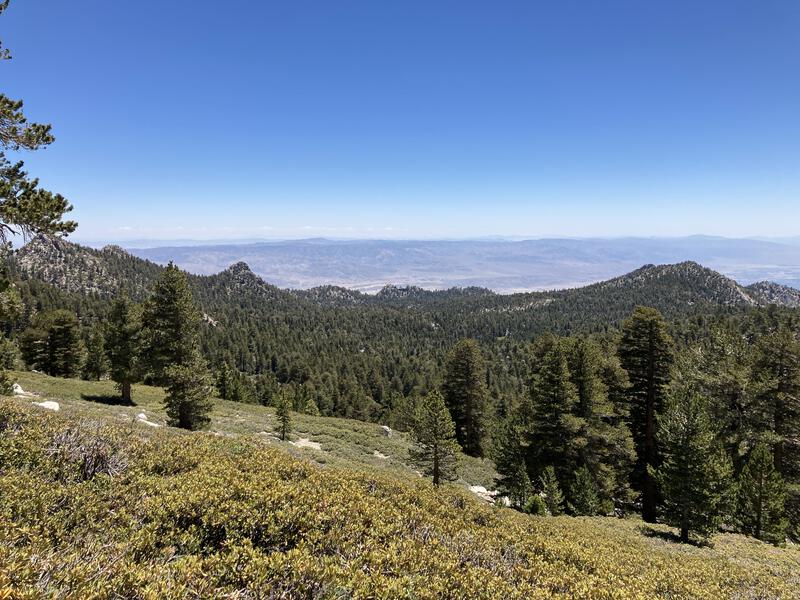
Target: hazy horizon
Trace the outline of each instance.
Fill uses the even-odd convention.
[[[90,238],[82,237],[79,231],[67,238],[71,242],[97,248],[107,245],[117,245],[127,248],[159,248],[173,246],[248,245],[290,242],[310,242],[314,241],[343,242],[496,242],[513,242],[563,240],[589,241],[644,240],[680,240],[691,239],[748,240],[752,240],[791,245],[800,244],[800,235],[792,236],[766,236],[760,235],[734,236],[712,235],[701,233],[682,235],[611,235],[605,236],[529,235],[509,236],[488,234],[476,236],[430,237],[395,237],[383,236],[367,237],[325,236],[269,237],[265,236],[261,237],[159,238],[128,238],[124,237],[106,238]],[[23,244],[25,240],[19,239],[19,245]]]

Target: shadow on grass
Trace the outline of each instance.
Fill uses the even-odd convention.
[[[664,531],[655,529],[646,525],[644,525],[639,527],[640,533],[646,537],[659,538],[665,541],[677,544],[682,544],[679,535],[671,531]],[[690,538],[688,545],[696,547],[705,547],[709,546],[708,541],[699,540]]]
[[[81,398],[84,400],[108,405],[125,406],[135,406],[135,402],[127,402],[122,400],[121,396],[117,395],[102,394],[98,395],[86,394],[81,394]]]

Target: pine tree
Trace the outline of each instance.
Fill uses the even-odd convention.
[[[458,442],[466,454],[479,457],[484,455],[485,424],[488,400],[486,385],[486,367],[477,342],[470,339],[465,339],[458,342],[449,354],[445,369],[444,383],[442,388],[445,401],[455,424]]]
[[[572,421],[575,432],[568,441],[569,455],[578,457],[578,463],[592,474],[592,485],[600,506],[592,510],[605,513],[612,510],[615,503],[624,506],[630,501],[629,477],[635,454],[632,438],[624,419],[625,415],[609,397],[610,390],[603,377],[608,379],[614,394],[620,394],[618,387],[623,386],[627,379],[620,375],[622,371],[614,357],[604,358],[598,344],[586,338],[573,338],[568,340],[568,359],[570,378],[577,392]],[[574,488],[574,484],[568,487],[571,495]],[[573,505],[583,500],[572,499]]]
[[[627,371],[630,382],[630,428],[637,454],[637,458],[632,477],[634,487],[642,492],[642,518],[648,522],[655,522],[657,512],[658,494],[657,484],[651,475],[651,470],[659,465],[660,460],[656,434],[657,430],[656,415],[662,410],[673,359],[672,342],[661,314],[653,308],[637,307],[631,317],[624,322],[618,350],[622,366]]]
[[[797,434],[800,429],[800,344],[794,332],[784,327],[763,337],[757,342],[752,378],[760,384],[753,408],[760,436],[769,439],[772,446],[775,467],[782,476],[788,479],[800,476],[800,438]]]
[[[452,480],[456,478],[456,459],[458,447],[455,437],[455,426],[447,407],[442,396],[439,392],[434,391],[425,396],[419,404],[412,434],[415,446],[410,453],[411,461],[421,469],[424,474],[432,477],[434,485],[438,485],[445,480]]]
[[[101,379],[107,374],[109,366],[105,351],[105,339],[101,328],[96,326],[92,330],[89,336],[86,346],[86,358],[83,366],[82,377],[83,379],[96,381]]]
[[[131,390],[132,384],[138,381],[140,376],[139,359],[141,327],[141,313],[140,308],[124,296],[112,302],[105,329],[105,348],[111,379],[116,382],[121,393],[122,402],[126,404],[132,404]]]
[[[662,450],[663,462],[657,470],[650,467],[651,474],[660,485],[663,493],[663,511],[665,522],[680,529],[680,540],[688,543],[690,532],[694,532],[705,538],[719,527],[729,499],[731,468],[729,459],[718,445],[706,401],[693,390],[686,388],[677,388],[672,391],[666,412],[659,417],[658,439]]]
[[[570,381],[566,357],[561,343],[557,343],[544,355],[541,365],[530,386],[530,399],[523,412],[528,413],[525,429],[525,442],[528,468],[533,475],[541,475],[546,467],[553,468],[559,481],[566,481],[573,471],[575,456],[569,456],[569,441],[576,432],[576,422],[570,418],[576,402],[576,395],[574,387]]]
[[[200,312],[195,305],[188,283],[187,275],[170,262],[155,284],[152,293],[145,303],[142,316],[143,330],[142,337],[143,341],[142,358],[148,374],[152,382],[157,385],[169,385],[169,379],[166,372],[171,366],[188,364],[194,360],[199,348],[199,333],[201,322]]]
[[[525,456],[521,441],[522,436],[519,425],[510,417],[501,427],[495,443],[494,458],[496,469],[499,475],[496,481],[498,490],[507,497],[513,507],[520,508],[525,506],[532,491],[532,487],[525,460]]]
[[[165,370],[165,377],[168,382],[164,401],[169,425],[190,430],[197,430],[205,428],[210,422],[209,414],[213,406],[211,398],[212,387],[206,364],[198,355],[196,355],[186,363],[172,365]]]
[[[788,522],[785,516],[786,487],[779,473],[774,467],[772,454],[766,444],[760,443],[755,446],[739,477],[737,489],[736,522],[738,531],[778,545],[784,543]]]
[[[570,509],[573,514],[593,516],[603,512],[603,506],[597,492],[597,486],[593,477],[588,468],[584,465],[579,469],[575,473],[570,496],[571,496]]]
[[[548,465],[543,471],[539,481],[542,494],[548,511],[551,516],[557,516],[563,513],[564,499],[554,468]]]
[[[760,429],[754,409],[754,399],[760,392],[761,382],[751,373],[752,349],[739,333],[715,326],[699,345],[680,356],[677,372],[694,385],[703,396],[709,399],[712,418],[718,427],[720,440],[729,455],[733,459],[735,468],[741,471],[744,450]]]
[[[22,302],[17,291],[9,279],[6,265],[6,261],[9,253],[8,248],[4,248],[0,243],[0,347],[3,357],[0,366],[0,393],[11,394],[13,384],[6,370],[15,366],[17,352],[15,346],[4,334],[16,324],[23,310]]]
[[[46,369],[47,373],[53,376],[68,377],[75,377],[80,371],[83,355],[83,344],[81,339],[78,320],[74,312],[64,310],[56,310],[48,315],[49,326],[47,332],[47,362]]]
[[[20,351],[23,361],[30,369],[47,372],[48,368],[48,336],[47,331],[39,326],[35,326],[27,329],[21,334],[19,339]]]
[[[292,425],[291,411],[292,409],[292,401],[287,389],[285,387],[280,390],[276,406],[276,417],[278,422],[280,439],[285,442],[288,435],[291,431]]]

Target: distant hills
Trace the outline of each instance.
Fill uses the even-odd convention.
[[[637,304],[652,304],[667,313],[683,313],[685,308],[700,304],[709,307],[744,307],[774,304],[787,307],[800,307],[800,290],[776,282],[760,281],[746,286],[694,261],[660,265],[647,264],[623,275],[585,286],[548,291],[499,294],[485,287],[460,287],[432,290],[418,286],[386,284],[372,294],[336,285],[325,285],[304,289],[285,289],[264,280],[245,262],[239,261],[211,275],[195,276],[192,280],[198,291],[223,286],[228,293],[237,292],[270,303],[313,305],[324,308],[362,306],[428,309],[458,306],[459,310],[481,314],[496,312],[534,312],[535,308],[553,305],[561,307],[581,303],[628,309]],[[14,263],[24,275],[68,292],[105,298],[124,292],[135,298],[143,297],[163,268],[152,261],[140,258],[117,246],[94,249],[55,238],[37,237],[18,252]]]
[[[577,287],[616,277],[649,263],[660,264],[694,261],[745,284],[766,280],[800,288],[800,246],[791,240],[773,241],[702,236],[680,238],[554,239],[524,240],[430,241],[363,240],[343,241],[316,239],[270,242],[159,247],[128,249],[132,254],[163,265],[170,260],[191,273],[206,275],[217,273],[237,262],[245,262],[259,276],[281,288],[305,289],[328,285],[375,293],[388,284],[433,289],[457,287],[481,287],[504,293]]]

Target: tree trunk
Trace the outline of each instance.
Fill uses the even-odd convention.
[[[121,396],[123,404],[132,404],[131,383],[126,381],[126,382],[121,383]]]
[[[433,485],[438,486],[440,478],[439,457],[439,453],[437,449],[434,449],[433,458],[433,467],[432,471],[433,481]]]
[[[658,492],[656,483],[649,473],[645,473],[645,479],[643,484],[642,503],[642,517],[645,522],[650,523],[655,523],[657,518],[657,508]]]
[[[684,524],[684,525],[681,526],[680,535],[680,541],[683,543],[688,543],[689,541],[689,531],[688,526]]]

